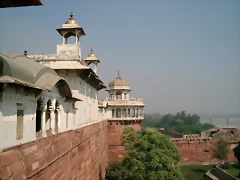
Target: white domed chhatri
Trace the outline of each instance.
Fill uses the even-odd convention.
[[[130,89],[128,81],[125,80],[121,78],[119,71],[118,72],[118,76],[113,80],[109,83],[108,88],[106,91],[109,93],[109,97],[105,100],[105,104],[108,104],[108,109],[109,114],[108,115],[108,119],[113,121],[120,120],[133,120],[137,121],[142,122],[144,117],[144,112],[143,110],[145,105],[144,104],[143,99],[140,99],[130,98],[130,93],[132,90]]]
[[[101,62],[100,61],[95,55],[92,49],[91,50],[89,54],[86,59],[83,60],[88,64],[86,65],[91,65],[89,64],[93,63],[95,67],[94,67],[93,71],[97,74],[97,64]]]
[[[118,70],[118,77],[117,75],[116,79],[112,80],[109,84],[108,86],[109,88],[108,90],[118,89],[122,89],[131,90],[129,87],[129,83],[125,80],[120,77],[120,74]]]

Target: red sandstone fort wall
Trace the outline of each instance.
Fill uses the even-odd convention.
[[[4,180],[13,179],[11,180],[32,179],[54,179],[58,180],[63,179],[63,180],[72,179],[81,179],[85,180],[90,179],[92,180],[105,178],[105,171],[107,164],[107,121],[97,123],[75,130],[62,133],[39,140],[14,147],[0,154],[0,177]]]
[[[214,148],[215,150],[217,146],[217,142],[220,140],[218,138],[214,138],[196,139],[191,139],[173,138],[172,141],[176,146],[177,147],[180,154],[181,154],[182,158],[180,163],[183,164],[194,164],[211,163],[211,164],[215,163],[219,163],[220,161],[214,157]],[[233,138],[235,139],[225,139],[226,141],[231,142],[232,142],[230,146],[230,152],[228,156],[229,159],[227,161],[231,162],[236,160],[236,159],[232,150],[236,145],[234,143],[238,141],[239,139]]]
[[[131,125],[127,124],[126,125],[121,123],[109,121],[108,124],[108,159],[108,163],[114,162],[122,159],[124,152],[124,147],[122,144],[121,139],[123,132],[124,129],[128,127],[132,127],[136,130],[141,130],[141,128],[140,123],[136,122],[130,126]]]

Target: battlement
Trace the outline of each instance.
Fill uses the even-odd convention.
[[[123,106],[121,105],[126,106],[130,106],[128,105],[132,106],[130,105],[134,106],[137,105],[144,106],[144,104],[143,99],[132,98],[128,100],[121,100],[123,99],[116,100],[115,98],[115,100],[111,98],[107,98],[107,100],[109,103],[110,104],[116,106]]]
[[[36,61],[43,60],[47,61],[48,60],[56,60],[56,56],[57,58],[56,54],[40,54],[38,55],[27,55],[27,57]]]

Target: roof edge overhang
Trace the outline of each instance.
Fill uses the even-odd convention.
[[[145,104],[112,104],[110,102],[108,106],[111,107],[145,107]]]
[[[104,85],[104,84],[96,74],[91,68],[87,68],[89,69],[83,69],[83,71],[80,75],[81,78],[86,82],[97,90],[100,91],[102,89],[108,88]]]
[[[106,91],[119,90],[124,90],[133,91],[133,90],[129,88],[130,89],[124,88],[109,88],[104,91]]]
[[[22,1],[16,0],[2,0],[0,3],[0,8],[5,8],[16,7],[20,7],[35,6],[43,6],[43,3],[39,0],[20,0]]]
[[[63,28],[62,26],[62,28],[58,28],[56,29],[61,36],[64,34],[60,33],[63,31],[75,29],[81,29],[81,34],[82,36],[87,34],[85,33],[84,29],[80,26],[76,27],[67,27]]]
[[[84,59],[85,63],[86,62],[89,66],[90,64],[95,62],[100,63],[100,60],[96,60]]]
[[[4,76],[0,77],[0,83],[13,84],[18,84],[24,86],[29,87],[40,90],[48,90],[44,88],[43,88],[27,82],[21,80],[8,76]]]

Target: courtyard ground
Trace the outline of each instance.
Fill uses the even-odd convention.
[[[234,177],[238,178],[239,180],[240,178],[238,176],[240,173],[240,169],[238,165],[237,166],[237,162],[236,164],[231,164],[230,167],[231,168],[225,169],[221,167],[222,170],[226,171],[226,172]]]
[[[183,165],[181,166],[180,167],[181,171],[185,179],[186,180],[204,180],[204,177],[203,177],[205,173],[209,170],[210,170],[216,166],[217,165]]]

